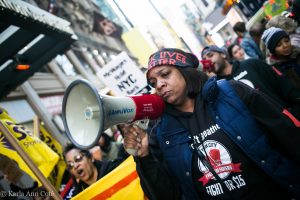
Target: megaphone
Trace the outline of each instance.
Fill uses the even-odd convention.
[[[74,145],[81,149],[89,149],[97,144],[103,131],[112,126],[122,123],[128,123],[144,119],[155,119],[161,116],[165,109],[165,105],[163,101],[159,96],[152,94],[148,94],[135,96],[119,97],[104,95],[100,95],[95,87],[89,82],[83,79],[79,79],[72,82],[67,88],[63,98],[62,115],[64,126],[68,137]]]

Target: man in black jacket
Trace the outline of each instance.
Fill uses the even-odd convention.
[[[246,84],[251,87],[263,92],[268,95],[273,99],[286,108],[287,108],[296,116],[300,117],[300,91],[293,86],[282,74],[278,73],[275,69],[264,62],[258,59],[249,59],[241,62],[237,61],[232,63],[228,61],[227,54],[224,50],[214,45],[206,46],[202,51],[202,59],[207,60],[211,60],[213,65],[213,72],[217,75],[217,79],[238,80]]]

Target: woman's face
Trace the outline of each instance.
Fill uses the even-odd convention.
[[[292,52],[292,46],[289,38],[287,37],[285,37],[281,39],[277,44],[275,48],[275,55],[281,57],[289,56]]]
[[[241,61],[245,59],[245,53],[243,49],[243,47],[242,49],[239,45],[235,45],[232,49],[232,52],[233,58],[239,61]]]
[[[92,159],[88,158],[80,152],[81,151],[77,149],[73,149],[69,151],[68,151],[65,156],[66,162],[67,163],[69,172],[77,179],[79,179],[83,181],[84,182],[89,183],[93,181],[94,173],[95,173],[93,169],[94,169],[94,165],[92,161]]]
[[[164,101],[175,106],[179,106],[183,104],[187,97],[186,84],[186,82],[184,78],[178,69],[175,67],[163,65],[164,66],[159,66],[155,67],[148,72],[148,78],[150,85],[156,89],[156,94],[163,98]]]

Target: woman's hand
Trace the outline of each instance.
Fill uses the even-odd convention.
[[[127,152],[132,155],[135,156],[143,157],[149,154],[148,143],[148,137],[146,131],[142,129],[136,125],[132,124],[128,125],[124,128],[124,147]]]

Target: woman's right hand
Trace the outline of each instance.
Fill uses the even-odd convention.
[[[149,154],[148,141],[148,137],[146,131],[134,124],[128,124],[124,129],[124,147],[127,152],[132,155],[135,156],[143,157],[148,155]]]

